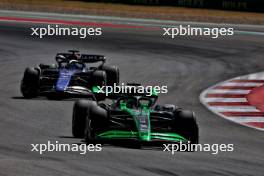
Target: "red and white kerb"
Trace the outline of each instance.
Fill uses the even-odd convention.
[[[210,110],[220,116],[237,123],[250,127],[264,131],[264,77],[261,79],[255,79],[259,77],[254,74],[246,76],[235,78],[218,84],[206,90],[201,94],[200,99],[203,104]],[[259,74],[263,76],[263,73]]]

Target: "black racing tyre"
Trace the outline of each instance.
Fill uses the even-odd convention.
[[[115,82],[117,86],[119,83],[119,69],[115,66],[107,66],[103,65],[102,67],[102,71],[103,69],[106,73],[107,77],[107,85],[110,86],[114,86],[114,84]]]
[[[93,85],[95,86],[99,86],[101,87],[106,85],[107,80],[107,76],[105,72],[106,71],[98,70],[94,72],[93,75]],[[105,99],[105,94],[103,93],[96,93],[95,96],[97,101],[101,101]]]
[[[107,76],[105,72],[100,70],[98,70],[94,72],[93,75],[93,83],[97,86],[105,86],[107,81]]]
[[[26,98],[34,98],[38,96],[39,88],[39,71],[35,68],[26,68],[24,74],[23,79],[22,79],[20,88],[22,95]]]
[[[43,63],[39,64],[39,67],[42,69],[56,69],[59,67],[55,64],[49,64],[51,65],[43,64],[41,64]]]
[[[198,144],[199,142],[199,130],[195,117],[194,113],[191,111],[184,110],[180,110],[176,115],[175,120],[174,129],[176,132],[190,141],[190,143],[194,144]]]
[[[84,100],[80,100],[76,101],[73,108],[72,123],[72,133],[74,137],[78,138],[82,138],[84,137],[84,133],[85,127],[86,117],[88,116],[89,110],[90,109],[94,106],[96,105],[96,103],[92,101]]]
[[[85,127],[84,134],[84,138],[86,143],[96,143],[96,133],[98,133],[101,131],[102,131],[107,128],[108,123],[107,122],[107,111],[104,109],[98,106],[91,106],[88,111],[88,115],[86,117]]]
[[[163,112],[164,111],[171,112],[175,112],[177,108],[175,105],[171,104],[164,104],[162,107]]]
[[[87,116],[85,124],[84,137],[86,143],[88,144],[95,143],[95,137],[96,139],[95,133],[95,129],[93,127],[94,121],[90,120],[92,119],[88,117]]]

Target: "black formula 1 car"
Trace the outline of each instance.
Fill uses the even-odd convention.
[[[97,55],[79,54],[79,51],[75,50],[69,50],[69,53],[58,53],[55,58],[58,63],[50,65],[39,64],[39,66],[34,68],[26,68],[21,84],[21,92],[25,98],[33,98],[39,96],[45,96],[52,99],[73,97],[78,98],[82,97],[96,99],[93,92],[93,87],[109,85],[109,86],[113,86],[115,84],[119,84],[119,69],[115,66],[108,66],[104,65],[105,61],[105,57],[101,55]],[[100,61],[100,65],[96,67],[89,67],[89,64],[95,63]]]
[[[120,94],[118,95],[114,95],[114,100],[112,104],[100,103],[88,100],[79,100],[75,102],[73,110],[72,123],[72,132],[74,137],[84,138],[87,143],[91,143],[108,140],[112,141],[116,140],[120,141],[135,140],[135,144],[144,145],[151,145],[155,143],[178,143],[180,142],[198,144],[199,136],[199,132],[194,113],[190,111],[181,109],[176,106],[171,104],[159,105],[155,105],[157,99],[157,95],[148,96],[140,94],[133,94],[135,95],[128,94],[124,95]]]

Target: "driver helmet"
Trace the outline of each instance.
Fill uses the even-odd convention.
[[[75,54],[70,55],[68,59],[71,60],[79,60],[80,59],[80,55],[75,53]]]
[[[127,99],[126,102],[128,108],[136,108],[137,106],[137,101],[134,99]]]

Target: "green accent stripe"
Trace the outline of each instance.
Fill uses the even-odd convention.
[[[136,138],[140,140],[143,140],[139,138],[139,134],[138,132],[130,131],[123,131],[115,130],[111,130],[102,133],[98,135],[99,138],[106,139],[113,139]],[[174,141],[184,141],[188,140],[186,139],[180,135],[175,133],[151,133],[150,135],[151,139],[149,141],[157,139],[163,140]]]

